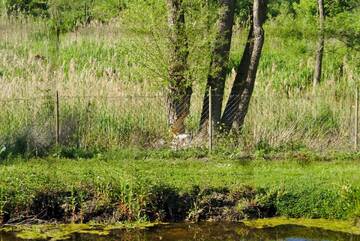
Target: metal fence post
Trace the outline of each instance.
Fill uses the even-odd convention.
[[[212,107],[212,87],[209,87],[209,116],[208,125],[209,123],[208,129],[208,133],[209,143],[208,149],[209,147],[209,152],[211,153],[213,149],[213,124]]]
[[[56,91],[55,102],[55,126],[56,124],[55,136],[56,140],[55,138],[56,145],[59,145],[60,141],[60,104],[59,95],[59,91]]]
[[[355,97],[355,120],[354,137],[354,146],[356,152],[358,149],[358,129],[359,125],[358,121],[359,113],[359,90],[357,86],[355,89],[356,90]]]

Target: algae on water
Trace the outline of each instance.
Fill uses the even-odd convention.
[[[330,231],[348,233],[356,235],[360,235],[360,228],[355,225],[352,221],[329,220],[323,219],[304,219],[302,218],[298,219],[292,218],[278,217],[276,218],[260,219],[243,221],[244,224],[249,227],[260,229],[272,227],[276,227],[286,225],[294,225],[301,226],[309,228],[318,228]]]
[[[0,231],[7,232],[16,233],[16,237],[26,240],[39,240],[37,239],[55,241],[69,239],[74,233],[106,236],[109,235],[112,230],[120,229],[139,228],[153,227],[156,224],[144,223],[134,223],[130,224],[124,223],[118,223],[120,224],[108,225],[100,225],[78,224],[65,224],[57,225],[53,224],[47,225],[26,225],[10,226],[6,226],[0,229]]]

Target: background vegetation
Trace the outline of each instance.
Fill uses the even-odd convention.
[[[156,0],[146,1],[57,1],[30,1],[6,0],[1,2],[0,41],[0,104],[1,108],[0,119],[0,156],[15,154],[46,155],[55,149],[54,95],[55,89],[60,92],[61,144],[68,150],[82,149],[86,152],[96,152],[128,146],[159,148],[172,144],[166,116],[166,96],[164,90],[169,80],[167,71],[169,66],[167,16],[165,1]],[[244,129],[240,136],[235,135],[225,141],[218,140],[218,148],[242,149],[311,148],[317,150],[344,149],[349,150],[353,146],[355,119],[354,108],[355,94],[360,74],[359,49],[360,15],[357,1],[327,1],[326,6],[326,40],[323,79],[315,94],[312,88],[312,82],[317,36],[317,3],[311,0],[283,1],[270,1],[265,29],[266,39],[254,95]],[[211,44],[215,36],[217,4],[211,1],[205,6],[202,1],[185,1],[190,51],[190,73],[194,87],[192,110],[187,122],[188,131],[193,133],[197,131],[203,91],[205,87],[209,65]],[[247,35],[249,1],[238,1],[238,9],[228,72],[227,86],[233,81],[232,68],[240,61]],[[59,32],[59,39],[53,38]]]

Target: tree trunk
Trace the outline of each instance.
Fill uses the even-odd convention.
[[[169,91],[167,100],[168,106],[168,121],[174,136],[185,132],[185,120],[190,111],[190,104],[192,92],[192,89],[190,81],[188,77],[188,64],[187,62],[189,53],[188,50],[188,41],[186,33],[185,20],[185,15],[181,0],[167,0],[169,12],[168,21],[170,32],[170,53],[169,80]]]
[[[324,49],[325,40],[324,33],[324,24],[325,20],[324,7],[323,0],[318,0],[319,18],[319,25],[320,23],[319,30],[319,37],[317,45],[315,66],[313,83],[314,89],[320,83],[322,75],[322,68]]]
[[[229,132],[235,119],[236,114],[238,110],[238,107],[240,103],[240,98],[245,88],[245,85],[248,72],[252,53],[254,45],[253,40],[254,36],[253,35],[253,26],[251,25],[248,36],[247,41],[242,57],[240,64],[236,71],[236,75],[231,92],[224,111],[221,122],[224,132]]]
[[[214,43],[211,62],[207,82],[207,84],[203,101],[203,106],[200,124],[200,130],[206,130],[207,123],[209,118],[209,86],[212,90],[212,100],[213,120],[216,131],[218,128],[220,123],[223,99],[225,85],[230,51],[233,31],[235,0],[220,0],[221,9],[218,24],[218,31]]]
[[[264,43],[264,36],[263,23],[265,22],[266,12],[267,0],[254,0],[253,9],[253,14],[252,29],[250,29],[249,36],[251,39],[248,43],[245,49],[243,58],[238,68],[238,75],[235,80],[233,88],[222,119],[226,130],[228,130],[232,127],[238,131],[243,127],[244,121],[247,114],[256,79],[257,71]]]

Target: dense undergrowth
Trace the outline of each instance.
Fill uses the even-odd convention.
[[[334,153],[322,156],[304,152],[282,154],[282,155],[258,153],[257,156],[215,154],[208,156],[203,150],[178,152],[166,151],[153,153],[133,150],[98,155],[90,159],[67,159],[54,157],[45,159],[8,159],[0,164],[0,216],[3,224],[55,222],[74,223],[100,222],[113,223],[123,221],[175,221],[228,220],[235,221],[250,218],[260,218],[276,216],[354,220],[356,225],[360,208],[360,180],[358,175],[360,167],[356,155]]]
[[[327,26],[338,26],[326,31],[326,38],[323,80],[315,91],[311,86],[314,65],[317,33],[313,2],[303,1],[279,5],[277,10],[271,6],[265,26],[266,39],[254,93],[245,125],[240,134],[216,138],[212,155],[202,148],[173,151],[167,118],[165,88],[168,83],[169,54],[166,41],[168,34],[165,1],[109,1],[104,6],[96,0],[90,16],[79,0],[80,8],[75,11],[63,8],[63,28],[55,44],[48,5],[44,16],[39,18],[21,14],[5,16],[2,6],[0,21],[0,224],[39,223],[57,222],[66,223],[113,223],[125,221],[168,221],[237,220],[281,216],[296,218],[318,218],[351,220],[358,225],[360,214],[360,167],[358,153],[336,152],[353,149],[355,123],[355,91],[360,77],[359,52],[356,48],[359,9],[348,10],[336,17],[329,15]],[[187,131],[196,137],[199,124],[204,88],[209,70],[211,47],[214,37],[216,9],[205,9],[201,1],[187,1],[189,5],[186,13],[190,52],[189,57],[189,74],[194,81],[191,112],[186,121]],[[234,76],[232,69],[241,60],[248,29],[238,16],[228,68],[227,85],[232,83]],[[58,146],[55,141],[55,90],[59,93],[59,111],[60,133]],[[193,147],[206,145],[206,140],[202,143],[193,143]],[[108,16],[100,16],[104,7]]]
[[[355,119],[354,106],[355,96],[354,91],[359,79],[359,51],[334,34],[326,40],[323,81],[314,94],[311,86],[316,40],[315,15],[301,12],[309,10],[305,0],[294,6],[279,6],[279,12],[270,17],[264,27],[267,35],[254,95],[242,134],[216,139],[214,152],[210,155],[203,149],[170,151],[172,137],[168,129],[165,93],[168,67],[166,13],[164,4],[144,4],[140,1],[132,1],[119,13],[106,16],[106,21],[88,21],[86,13],[79,23],[72,19],[72,11],[64,11],[71,26],[66,25],[54,47],[49,19],[18,16],[0,17],[0,224],[55,222],[72,223],[135,221],[236,220],[277,216],[357,220],[360,214],[360,202],[359,155],[329,151],[353,149]],[[187,12],[190,53],[190,73],[195,82],[190,116],[187,120],[187,131],[196,136],[201,112],[203,89],[207,77],[215,19],[202,9],[201,1],[193,3],[196,10]],[[246,25],[236,24],[227,83],[233,82],[232,68],[240,61],[247,33]],[[55,145],[55,89],[60,93],[60,145]],[[356,31],[357,8],[345,15],[347,30]],[[336,18],[328,18],[330,24],[339,24]]]

